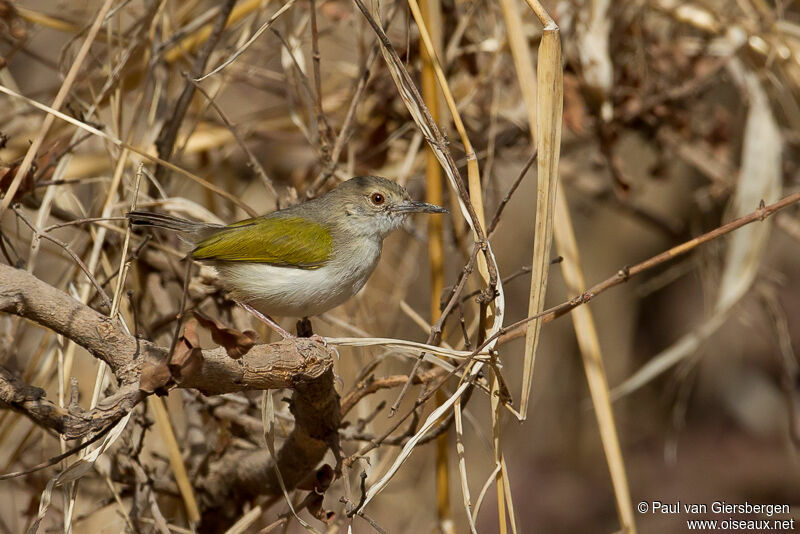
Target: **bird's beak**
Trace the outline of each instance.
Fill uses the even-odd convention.
[[[396,213],[448,213],[448,210],[439,206],[419,201],[407,200],[402,203],[394,206],[390,210]]]

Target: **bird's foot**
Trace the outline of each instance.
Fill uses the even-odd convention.
[[[297,337],[309,339],[315,342],[321,343],[324,347],[328,348],[328,342],[324,337],[313,333],[313,329],[310,321],[308,317],[304,317],[296,323]],[[333,351],[336,355],[338,360],[340,359],[340,355],[338,351],[335,347],[332,347]]]
[[[309,318],[305,317],[296,323],[297,335],[292,334],[283,328],[267,315],[257,310],[247,303],[237,302],[237,304],[263,322],[280,335],[284,339],[295,339],[304,338],[319,343],[328,348],[328,343],[326,339],[318,334],[314,334]],[[340,354],[336,348],[332,347],[333,352],[335,353],[338,359],[340,359]]]
[[[268,316],[262,313],[246,303],[241,302],[237,302],[237,304],[263,322],[280,335],[283,339],[292,338],[296,337],[284,329],[276,322]]]

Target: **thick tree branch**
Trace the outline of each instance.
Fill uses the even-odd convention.
[[[85,411],[76,406],[63,408],[46,399],[44,390],[27,384],[14,376],[6,369],[0,366],[0,408],[10,408],[23,414],[41,426],[56,432],[68,439],[73,439],[97,434],[129,412],[145,395],[135,386],[126,386],[113,395],[100,402],[97,407],[89,411]]]
[[[82,346],[94,356],[105,361],[123,385],[139,385],[141,374],[153,366],[163,365],[167,355],[167,349],[126,334],[115,322],[23,270],[0,264],[0,310],[26,318],[67,337]],[[332,365],[333,351],[319,343],[305,338],[255,346],[239,360],[228,356],[224,348],[208,349],[200,351],[201,365],[180,377],[178,387],[195,388],[206,394],[219,394],[247,390],[291,388],[322,376]]]
[[[339,397],[334,387],[333,372],[330,368],[326,373],[314,380],[295,386],[290,403],[290,409],[295,418],[294,428],[277,454],[277,466],[288,489],[292,489],[311,472],[324,457],[329,447],[335,451],[338,447],[338,430],[341,421]],[[266,449],[251,450],[232,450],[210,466],[207,476],[198,484],[202,501],[206,505],[202,524],[205,532],[223,531],[232,524],[239,512],[239,506],[229,506],[231,502],[243,503],[258,495],[280,495],[281,491],[276,474],[275,465]]]
[[[207,531],[217,525],[228,525],[236,518],[220,513],[219,504],[265,494],[280,495],[275,468],[276,463],[287,486],[292,488],[312,472],[331,446],[338,450],[338,431],[341,421],[339,397],[334,387],[332,364],[332,350],[310,339],[291,339],[272,344],[255,346],[240,359],[232,359],[223,348],[208,350],[192,349],[191,363],[175,373],[168,364],[167,349],[126,334],[115,322],[23,270],[0,264],[0,311],[16,314],[61,334],[86,348],[91,354],[107,363],[121,383],[119,390],[90,411],[84,411],[74,402],[65,409],[46,399],[44,390],[25,383],[0,366],[0,408],[10,408],[22,413],[38,424],[72,439],[102,432],[154,391],[171,387],[195,388],[206,394],[218,394],[251,389],[292,388],[291,410],[295,418],[294,428],[277,454],[277,461],[273,462],[265,450],[247,451],[231,450],[211,466],[207,475],[196,484],[207,500],[203,528]],[[239,507],[223,507],[227,512]]]
[[[148,342],[127,335],[110,319],[28,273],[5,265],[0,265],[0,310],[26,318],[67,337],[86,349],[94,356],[106,362],[112,371],[124,385],[138,381],[138,367],[143,361],[160,359],[166,357],[166,351]]]
[[[142,389],[142,376],[164,367],[167,360],[167,349],[126,334],[115,322],[23,270],[0,264],[0,310],[26,318],[67,337],[82,346],[94,356],[106,362],[121,384],[120,390],[89,412],[73,406],[65,410],[45,398],[44,391],[21,382],[5,369],[0,368],[0,406],[17,410],[39,424],[71,439],[100,431],[126,413],[149,395],[152,389]],[[309,339],[296,339],[255,346],[240,359],[230,358],[224,348],[200,350],[197,364],[185,371],[177,378],[166,375],[162,387],[196,388],[205,394],[219,394],[239,391],[286,388],[301,389],[306,385],[328,380],[332,366],[332,350]],[[338,395],[336,409],[338,425]]]

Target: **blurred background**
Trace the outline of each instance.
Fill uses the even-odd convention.
[[[414,124],[375,45],[375,36],[354,4],[343,0],[306,2],[238,1],[216,45],[197,68],[223,2],[134,0],[115,2],[67,95],[61,112],[154,155],[183,92],[192,91],[168,159],[231,195],[231,199],[57,118],[14,195],[19,207],[0,218],[3,263],[18,266],[97,308],[101,302],[71,257],[51,241],[35,240],[23,217],[69,246],[113,293],[130,205],[202,220],[231,222],[248,217],[237,200],[261,214],[308,198],[355,174],[377,174],[402,182],[415,198],[429,198],[438,181],[450,213],[442,227],[444,289],[454,285],[473,244],[448,183],[430,168],[425,141]],[[800,5],[790,1],[697,0],[543,1],[560,28],[564,70],[564,104],[559,193],[567,199],[587,286],[799,190]],[[598,295],[591,301],[632,503],[647,502],[789,504],[795,518],[800,510],[800,366],[800,209],[794,206],[692,250]],[[565,315],[542,326],[527,422],[501,411],[500,427],[517,532],[617,532],[622,525],[572,320]],[[520,90],[519,51],[510,42],[519,34],[534,62],[543,28],[526,3],[476,0],[429,0],[424,6],[444,70],[480,165],[483,206],[490,221],[534,151],[526,103]],[[425,341],[439,291],[427,219],[419,218],[387,239],[377,271],[357,298],[313,321],[315,332],[325,336],[370,336]],[[65,530],[65,502],[74,501],[73,532],[121,532],[132,529],[121,510],[135,511],[136,531],[155,531],[160,521],[152,508],[132,510],[138,485],[171,477],[162,434],[142,404],[128,433],[68,497],[57,491],[40,532]],[[103,2],[0,1],[0,85],[50,106]],[[385,532],[468,532],[452,429],[444,440],[452,524],[437,510],[436,443],[421,446],[366,511]],[[129,249],[135,254],[120,311],[135,333],[168,347],[181,297],[184,247],[174,235],[133,235]],[[84,408],[92,395],[98,363],[82,349],[32,323],[1,315],[0,363],[57,399],[71,377],[77,378]],[[218,412],[221,406],[259,423],[260,392],[210,398],[175,389],[164,401],[190,473],[203,468],[197,452],[251,446],[258,441]],[[505,325],[527,317],[537,180],[535,163],[509,199],[491,239],[506,293]],[[5,195],[45,115],[22,98],[1,94],[0,104],[0,189]],[[59,453],[59,440],[16,413],[0,410],[0,473],[27,468]],[[494,468],[491,409],[487,394],[476,390],[464,411],[464,445],[473,504]],[[22,532],[34,518],[53,468],[0,483],[0,532]],[[418,30],[405,2],[373,2],[392,43],[418,86],[433,83],[426,77]],[[415,358],[382,348],[343,348],[335,369],[344,395],[377,357],[374,376],[407,375]],[[203,267],[190,284],[191,304],[237,328],[255,328],[265,342],[271,333],[238,312],[214,285],[213,272]],[[498,345],[503,375],[518,407],[525,337],[510,335]],[[685,532],[688,516],[632,512],[639,532]],[[153,489],[153,500],[174,533],[190,530],[180,497]],[[427,92],[465,181],[467,156],[442,99]],[[465,345],[460,320],[472,326],[479,306],[470,297],[447,322],[444,339],[453,346]],[[142,432],[145,483],[115,465]],[[492,485],[475,520],[479,532],[503,532]],[[391,405],[399,392],[393,388],[364,398],[347,419],[370,418],[382,400]],[[551,267],[546,308],[571,299],[557,261]],[[395,459],[399,448],[385,445],[369,453],[369,484]],[[340,515],[329,527],[303,514],[318,529],[342,530],[341,481],[326,493],[325,507]],[[257,533],[288,509],[281,499],[248,528]],[[375,436],[390,425],[385,406],[366,426]],[[187,77],[206,73],[234,58],[225,68],[194,85]],[[313,59],[312,25],[318,26],[319,63]],[[284,6],[270,29],[247,41]],[[409,409],[419,390],[415,385],[400,411]],[[85,217],[105,220],[55,227]],[[274,400],[292,424],[279,391]],[[373,531],[367,522],[358,520],[355,532]],[[474,272],[465,291],[481,287]],[[363,443],[343,442],[349,455]]]

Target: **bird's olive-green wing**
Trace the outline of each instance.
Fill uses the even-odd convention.
[[[242,262],[253,262],[307,269],[319,268],[330,259],[332,251],[332,240],[330,232],[325,226],[298,217],[288,216],[272,217],[268,216],[242,221],[229,226],[198,243],[192,253],[194,259]]]

